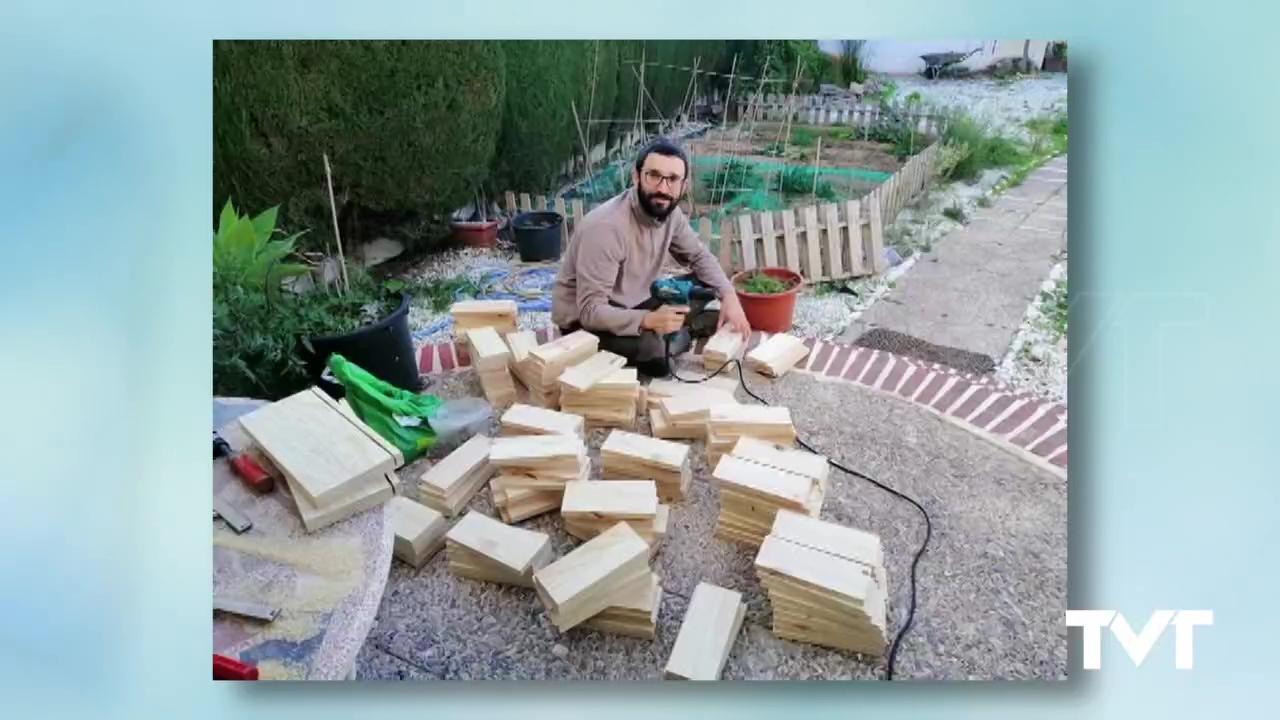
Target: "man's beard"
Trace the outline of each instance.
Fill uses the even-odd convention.
[[[672,213],[676,206],[676,202],[671,196],[661,192],[646,193],[642,189],[638,193],[639,202],[645,213],[659,221],[663,221]],[[659,208],[654,205],[655,199],[664,199],[667,203],[665,208]]]

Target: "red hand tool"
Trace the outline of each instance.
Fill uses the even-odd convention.
[[[237,475],[247,486],[256,491],[263,493],[270,492],[274,487],[274,480],[253,457],[246,453],[236,454],[225,440],[215,434],[213,438],[213,449],[214,457],[226,457],[229,463]]]
[[[258,681],[259,677],[258,668],[225,656],[214,653],[213,658],[213,680],[220,680]]]

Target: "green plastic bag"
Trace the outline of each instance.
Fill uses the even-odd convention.
[[[408,463],[422,456],[434,445],[438,437],[430,422],[443,403],[438,397],[414,393],[392,385],[378,378],[336,353],[330,356],[328,366],[335,378],[344,388],[347,401],[356,415],[372,429],[399,449]]]

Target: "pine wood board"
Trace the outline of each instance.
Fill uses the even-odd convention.
[[[319,508],[314,505],[302,494],[295,480],[286,474],[284,478],[306,532],[313,533],[380,505],[395,496],[389,475],[375,476],[363,479],[354,484],[344,486],[342,494],[333,497],[329,505]]]
[[[559,377],[563,392],[565,388],[571,389],[585,393],[626,364],[626,359],[609,351],[597,351],[594,355],[582,362],[566,369]]]
[[[311,388],[257,409],[239,418],[241,427],[257,447],[283,475],[294,480],[300,496],[319,509],[336,504],[355,487],[367,487],[370,478],[381,478],[396,469],[395,459],[354,425],[344,413],[320,399]]]
[[[550,537],[544,533],[509,526],[496,519],[471,510],[449,530],[445,538],[475,554],[486,558],[494,564],[518,575],[530,569],[535,559],[547,551],[550,546]]]
[[[673,425],[665,420],[660,408],[653,408],[648,411],[652,436],[659,439],[676,440],[684,439],[693,440],[700,439],[706,436],[706,424],[697,425],[691,424]]]
[[[826,633],[814,633],[787,623],[775,624],[773,632],[776,637],[783,639],[858,653],[874,657],[882,657],[886,651],[884,641],[873,638],[846,639]]]
[[[732,455],[778,469],[812,478],[820,483],[825,490],[829,481],[830,467],[827,458],[807,451],[783,447],[757,438],[744,436],[739,438],[730,451]]]
[[[721,374],[701,382],[682,382],[677,380],[659,379],[654,379],[646,386],[651,407],[658,400],[667,397],[674,397],[698,392],[709,389],[713,389],[736,394],[738,387],[738,380],[725,374]],[[688,374],[682,373],[682,377],[691,381],[699,381],[706,378],[706,374]]]
[[[793,586],[775,585],[767,589],[771,606],[776,614],[815,623],[824,623],[845,628],[845,632],[858,632],[876,634],[883,638],[885,634],[887,608],[874,601],[870,606],[862,608],[851,608],[847,606],[828,602],[822,597]]]
[[[771,533],[782,539],[860,563],[873,568],[884,567],[884,553],[881,538],[871,533],[786,510],[779,510],[771,528]]]
[[[682,444],[619,430],[615,430],[609,434],[600,449],[600,456],[607,466],[609,458],[616,458],[677,472],[686,467],[690,447]]]
[[[391,497],[387,504],[388,515],[394,537],[393,550],[395,556],[413,567],[420,567],[443,546],[445,533],[449,530],[449,523],[441,513],[405,497]]]
[[[739,356],[745,347],[747,339],[726,325],[716,332],[708,341],[703,350],[704,363],[709,371],[716,370],[722,365],[729,360]]]
[[[635,565],[617,573],[610,583],[605,584],[576,598],[573,605],[554,610],[548,610],[548,615],[559,631],[565,632],[585,622],[616,603],[641,591],[648,586],[650,573],[647,563],[649,559],[649,546],[646,544],[646,552],[643,558],[643,563],[637,562]],[[535,592],[539,589],[535,578]]]
[[[586,448],[583,438],[569,435],[545,435],[543,436],[506,436],[495,438],[491,443],[489,450],[489,462],[498,467],[577,468],[580,460],[586,453]]]
[[[454,488],[473,476],[473,473],[482,472],[488,465],[488,459],[492,440],[484,435],[477,434],[473,436],[432,465],[420,476],[419,483],[425,493],[446,498]]]
[[[808,508],[816,482],[811,478],[787,472],[729,455],[723,455],[711,475],[718,485],[743,494],[755,497],[766,503],[778,505],[783,504],[793,507]]]
[[[571,482],[565,485],[561,514],[567,516],[573,516],[586,521],[607,520],[652,520],[657,513],[658,503],[656,483],[650,480],[623,481],[604,481]]]
[[[491,325],[464,331],[473,367],[480,371],[498,368],[506,370],[512,358],[510,349],[496,330]]]
[[[516,403],[506,410],[499,421],[504,432],[511,435],[547,435],[558,434],[574,436],[580,438],[584,436],[584,419],[579,415],[543,408],[521,403]]]
[[[708,389],[700,392],[662,399],[659,404],[664,416],[669,422],[678,423],[685,421],[705,422],[709,419],[711,407],[719,405],[734,405],[738,404],[733,394],[724,390]]]
[[[784,333],[779,333],[768,338],[749,353],[746,358],[748,367],[770,377],[782,377],[802,359],[808,355],[809,349],[800,338]]]
[[[540,598],[561,630],[566,630],[612,604],[609,600],[609,592],[623,586],[634,574],[647,571],[650,545],[625,522],[619,522],[608,530],[587,541],[559,559],[534,573],[534,582]],[[589,611],[585,616],[580,614]]]
[[[864,606],[875,596],[875,580],[861,564],[769,535],[763,542],[755,560],[755,568],[786,577],[791,581],[805,588],[812,588],[830,593],[833,597],[845,597]]]
[[[358,417],[345,398],[336,402],[326,393],[320,389],[313,387],[312,391],[320,400],[338,411],[361,432],[368,438],[380,447],[392,457],[397,469],[403,466],[405,462],[403,455],[399,448],[379,434]]]
[[[705,681],[718,680],[741,628],[745,612],[741,593],[702,581],[695,587],[664,672],[665,678]]]

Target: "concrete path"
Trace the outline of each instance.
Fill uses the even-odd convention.
[[[991,208],[980,209],[967,226],[945,237],[899,281],[897,287],[867,310],[845,333],[842,339],[861,345],[951,366],[969,372],[990,373],[1011,344],[1029,304],[1052,268],[1054,255],[1067,247],[1067,159],[1060,156],[1032,173],[1020,184],[1000,196]]]
[[[933,517],[933,541],[919,566],[918,615],[899,655],[898,672],[902,679],[1066,679],[1067,634],[1061,620],[1067,597],[1067,480],[1019,459],[908,399],[809,372],[793,372],[776,382],[748,374],[749,387],[771,403],[799,409],[794,415],[799,433],[820,450],[920,500]],[[773,614],[752,567],[753,551],[712,537],[719,508],[718,491],[709,481],[702,442],[693,444],[695,479],[689,499],[673,508],[667,540],[654,563],[664,588],[657,639],[649,641],[578,629],[562,634],[555,631],[533,591],[453,577],[440,554],[419,571],[395,562],[377,619],[356,666],[361,679],[556,679],[641,680],[660,678],[695,585],[704,580],[741,591],[748,605],[747,619],[726,663],[724,679],[870,679],[883,677],[883,661],[775,638],[769,629]],[[902,624],[909,601],[910,562],[925,529],[914,508],[866,483],[835,472],[821,517],[879,534],[885,543],[892,633]],[[476,374],[467,369],[434,375],[427,392],[444,397],[479,396]],[[549,533],[558,557],[576,545],[553,512],[519,525]],[[416,478],[431,461],[423,460],[401,470],[407,494],[416,496]],[[471,502],[471,511],[494,512],[486,492]],[[594,462],[604,431],[593,431],[589,441]],[[754,402],[739,390],[741,402]]]

